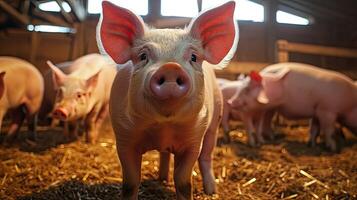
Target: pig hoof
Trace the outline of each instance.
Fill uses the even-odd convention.
[[[205,194],[210,195],[217,193],[216,188],[216,186],[214,182],[212,183],[213,182],[209,183],[208,183],[204,185],[204,190]]]

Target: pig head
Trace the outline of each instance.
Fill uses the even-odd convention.
[[[168,180],[169,153],[175,154],[175,165],[174,180],[178,199],[192,199],[191,173],[194,163],[198,158],[203,179],[205,192],[209,194],[216,192],[212,166],[212,150],[215,145],[217,128],[219,123],[222,105],[221,94],[217,86],[213,69],[213,65],[220,67],[224,66],[232,57],[235,51],[238,39],[238,33],[237,26],[233,18],[235,3],[230,2],[202,14],[185,29],[153,29],[146,26],[140,18],[128,10],[103,1],[103,14],[97,28],[97,38],[99,47],[103,53],[109,54],[116,63],[123,64],[114,81],[110,99],[110,110],[113,127],[116,134],[117,148],[123,172],[123,183],[122,198],[127,199],[136,199],[140,182],[140,172],[141,156],[144,152],[155,149],[161,152],[159,178]],[[212,64],[205,63],[205,60]]]
[[[55,103],[55,109],[53,112],[53,117],[57,118],[63,121],[67,121],[76,120],[80,118],[85,116],[90,111],[91,107],[90,99],[93,91],[97,84],[98,77],[99,71],[89,78],[87,79],[83,79],[69,75],[65,74],[58,68],[49,61],[47,63],[53,71],[53,81],[56,92],[57,91]]]

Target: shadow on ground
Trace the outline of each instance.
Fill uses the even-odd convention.
[[[64,182],[57,186],[50,187],[50,188],[39,192],[17,198],[19,200],[54,200],[63,199],[70,200],[87,199],[85,200],[94,199],[100,199],[111,200],[120,199],[121,195],[121,184],[111,183],[94,184],[92,185],[81,182],[77,180],[73,180]],[[139,199],[175,199],[175,195],[174,191],[170,190],[162,183],[158,181],[154,180],[144,180],[139,189]]]

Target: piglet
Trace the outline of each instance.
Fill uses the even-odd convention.
[[[312,118],[309,143],[314,145],[320,130],[324,134],[326,145],[333,151],[337,150],[336,142],[333,138],[335,130],[335,123],[339,122],[344,126],[356,132],[357,128],[357,89],[352,80],[346,76],[340,73],[305,64],[297,63],[279,63],[267,67],[260,72],[253,74],[251,82],[243,92],[243,89],[238,96],[231,99],[231,103],[233,107],[248,110],[260,110],[275,109],[283,116],[289,119]]]
[[[53,78],[53,85],[57,92],[52,116],[60,120],[67,122],[65,128],[69,133],[66,135],[76,136],[78,127],[79,120],[83,119],[85,123],[86,142],[95,143],[98,136],[98,130],[100,127],[108,112],[110,91],[116,72],[115,64],[110,60],[99,54],[90,54],[79,58],[72,63],[72,67],[77,69],[67,75],[49,61],[48,64],[52,70]]]
[[[35,139],[37,120],[37,114],[40,107],[43,96],[44,84],[42,76],[35,66],[24,60],[18,58],[1,56],[0,59],[0,72],[1,84],[0,89],[2,96],[0,100],[0,128],[2,123],[3,118],[9,110],[12,118],[12,119],[6,140],[10,141],[15,137],[21,126],[25,118],[27,118],[29,130],[31,132],[30,139]]]
[[[216,82],[213,65],[224,66],[234,54],[238,38],[238,32],[236,23],[233,17],[235,6],[235,2],[229,2],[218,7],[203,13],[197,18],[185,29],[156,29],[150,28],[144,24],[141,18],[125,8],[118,7],[108,1],[103,1],[103,14],[97,28],[97,41],[102,52],[109,54],[117,64],[128,63],[119,70],[112,87],[110,102],[110,110],[111,118],[116,137],[117,150],[122,168],[123,176],[122,199],[137,199],[141,176],[141,166],[142,154],[150,150],[158,150],[160,154],[160,164],[159,179],[168,180],[170,153],[174,154],[174,177],[177,199],[193,199],[191,175],[193,167],[197,159],[203,179],[204,190],[208,195],[216,192],[215,180],[212,168],[212,152],[216,143],[217,129],[220,122],[222,105],[222,98]]]

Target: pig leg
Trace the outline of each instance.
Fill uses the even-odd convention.
[[[170,153],[168,152],[160,152],[160,158],[159,175],[159,180],[168,182],[169,180],[169,174],[170,158]]]
[[[78,138],[78,130],[79,124],[78,120],[72,120],[74,121],[69,121],[65,122],[65,135],[66,139],[74,140]]]
[[[97,114],[98,116],[98,111],[95,110],[97,109],[93,109],[93,111],[87,115],[86,120],[85,118],[86,136],[86,142],[89,143],[94,144],[96,141],[98,136],[98,132],[96,124]]]
[[[318,119],[315,117],[313,117],[310,121],[310,134],[308,142],[308,146],[313,147],[317,146],[316,145],[317,138],[320,132],[320,128]]]
[[[265,118],[265,114],[264,112],[260,114],[259,115],[257,118],[256,124],[255,128],[256,126],[256,132],[257,140],[259,144],[264,144],[265,142],[264,138],[263,137],[264,126]]]
[[[336,116],[334,113],[324,112],[322,112],[318,114],[320,126],[321,126],[321,129],[324,135],[326,145],[331,151],[336,152],[337,150],[337,146],[336,142],[333,137],[335,132],[335,128]]]
[[[274,132],[272,128],[272,120],[274,116],[275,112],[273,111],[268,111],[265,113],[263,128],[263,133],[268,139],[272,141],[275,137]]]
[[[123,177],[123,181],[121,199],[133,199],[133,200],[138,198],[138,189],[140,184],[141,174],[141,167],[142,155],[134,149],[126,150],[127,151],[121,150],[120,151],[118,145],[117,147],[117,151],[121,165],[122,169]]]
[[[98,115],[95,124],[96,122],[96,129],[99,130],[103,123],[109,112],[109,104],[107,104],[103,106],[100,111]],[[96,137],[98,137],[97,135]]]
[[[12,115],[12,122],[11,122],[9,130],[8,129],[7,141],[11,141],[12,140],[16,137],[19,130],[26,116],[23,105],[13,110]]]
[[[36,132],[38,120],[38,115],[36,114],[32,115],[28,115],[27,119],[28,123],[28,129],[30,133],[30,137],[28,138],[34,141],[36,140]]]
[[[1,134],[1,130],[3,118],[6,112],[6,111],[1,109],[0,112],[0,132]]]
[[[229,134],[230,130],[229,123],[229,110],[228,106],[229,106],[227,102],[225,102],[223,107],[222,124],[221,122],[223,129],[224,133],[223,140],[224,143],[230,143],[230,138]]]
[[[176,191],[176,195],[178,200],[189,199],[193,199],[192,184],[192,170],[196,160],[197,160],[199,152],[196,150],[191,151],[187,150],[186,151],[175,154],[174,161],[174,180]]]
[[[247,115],[243,115],[242,117],[242,121],[244,125],[247,130],[248,136],[248,144],[253,147],[257,146],[256,145],[255,136],[254,137],[255,133],[255,128],[254,126],[252,117]]]

